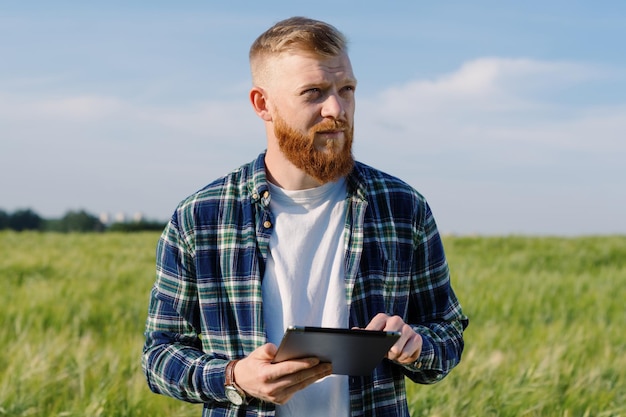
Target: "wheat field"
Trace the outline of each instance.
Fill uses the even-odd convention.
[[[449,237],[444,239],[456,292],[471,323],[466,332],[466,349],[461,363],[444,381],[431,386],[407,385],[412,416],[626,416],[626,236],[607,236],[570,238],[550,237]],[[202,407],[153,394],[147,388],[139,365],[149,290],[154,280],[154,252],[159,233],[133,233],[73,234],[0,232],[0,416],[111,416],[200,416]]]

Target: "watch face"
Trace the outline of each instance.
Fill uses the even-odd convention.
[[[235,388],[231,386],[226,386],[225,389],[226,396],[228,397],[229,401],[235,405],[239,405],[243,404],[243,398]]]

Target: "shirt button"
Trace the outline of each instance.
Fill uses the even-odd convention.
[[[269,229],[272,225],[273,224],[269,221],[265,221],[263,224],[263,226],[267,229]]]
[[[256,193],[253,193],[252,196],[253,200],[257,200],[259,197],[260,196]]]

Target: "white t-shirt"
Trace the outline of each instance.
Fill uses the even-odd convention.
[[[329,183],[313,189],[288,191],[270,184],[271,195],[270,208],[275,218],[274,230],[269,243],[269,253],[262,285],[264,318],[269,341],[278,345],[286,328],[291,325],[348,328],[348,310],[345,294],[344,271],[344,242],[343,233],[346,210],[346,183],[343,179],[337,182]],[[347,376],[331,375],[295,394],[285,405],[277,407],[277,416],[330,416],[349,415],[349,393]]]

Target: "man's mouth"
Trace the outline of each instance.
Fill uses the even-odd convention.
[[[344,131],[342,130],[326,130],[322,131],[318,131],[317,134],[322,137],[324,138],[331,139],[337,139],[343,137]]]

